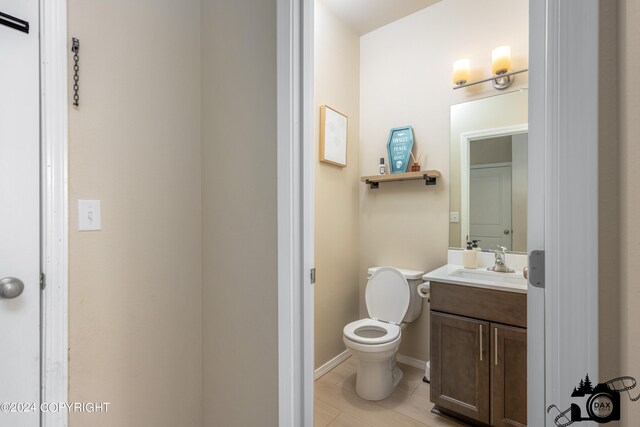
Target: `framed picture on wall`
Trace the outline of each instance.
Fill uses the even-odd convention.
[[[323,105],[320,110],[320,161],[342,167],[347,166],[347,140],[348,118],[333,108]]]

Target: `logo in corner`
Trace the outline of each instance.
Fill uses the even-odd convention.
[[[559,427],[566,427],[576,422],[585,421],[593,421],[597,423],[602,424],[620,420],[620,392],[626,392],[632,402],[640,399],[640,395],[632,397],[630,391],[636,387],[637,383],[634,377],[627,376],[623,376],[612,379],[603,383],[599,383],[594,387],[587,373],[584,380],[581,379],[577,387],[574,388],[571,397],[581,402],[584,406],[586,414],[583,415],[582,407],[577,403],[572,403],[568,409],[561,411],[554,403],[547,408],[547,413],[551,413],[554,408],[558,413],[554,420],[555,425]]]

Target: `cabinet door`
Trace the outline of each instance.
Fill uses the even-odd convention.
[[[492,356],[491,366],[492,414],[492,426],[503,427],[526,426],[527,422],[527,338],[526,329],[495,324],[491,324],[491,334]]]
[[[489,423],[490,407],[489,403],[490,393],[489,368],[490,346],[489,323],[473,319],[431,311],[431,318],[431,401],[442,409],[445,409],[484,423]]]

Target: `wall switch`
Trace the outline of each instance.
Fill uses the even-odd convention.
[[[459,212],[450,212],[449,217],[450,215],[449,221],[450,219],[450,223],[459,223]]]
[[[101,204],[100,200],[78,200],[78,231],[96,231],[101,230]]]

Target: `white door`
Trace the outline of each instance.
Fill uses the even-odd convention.
[[[494,251],[499,245],[511,250],[512,244],[511,234],[512,226],[512,178],[510,165],[500,167],[476,168],[470,170],[470,183],[469,200],[470,240],[480,240],[480,247]]]
[[[0,406],[0,426],[23,427],[39,426],[40,376],[40,224],[39,195],[40,187],[39,160],[40,152],[39,133],[39,16],[37,0],[0,0],[0,12],[29,23],[29,33],[5,25],[9,18],[0,19]],[[20,282],[24,284],[24,291],[13,299],[20,289]]]

